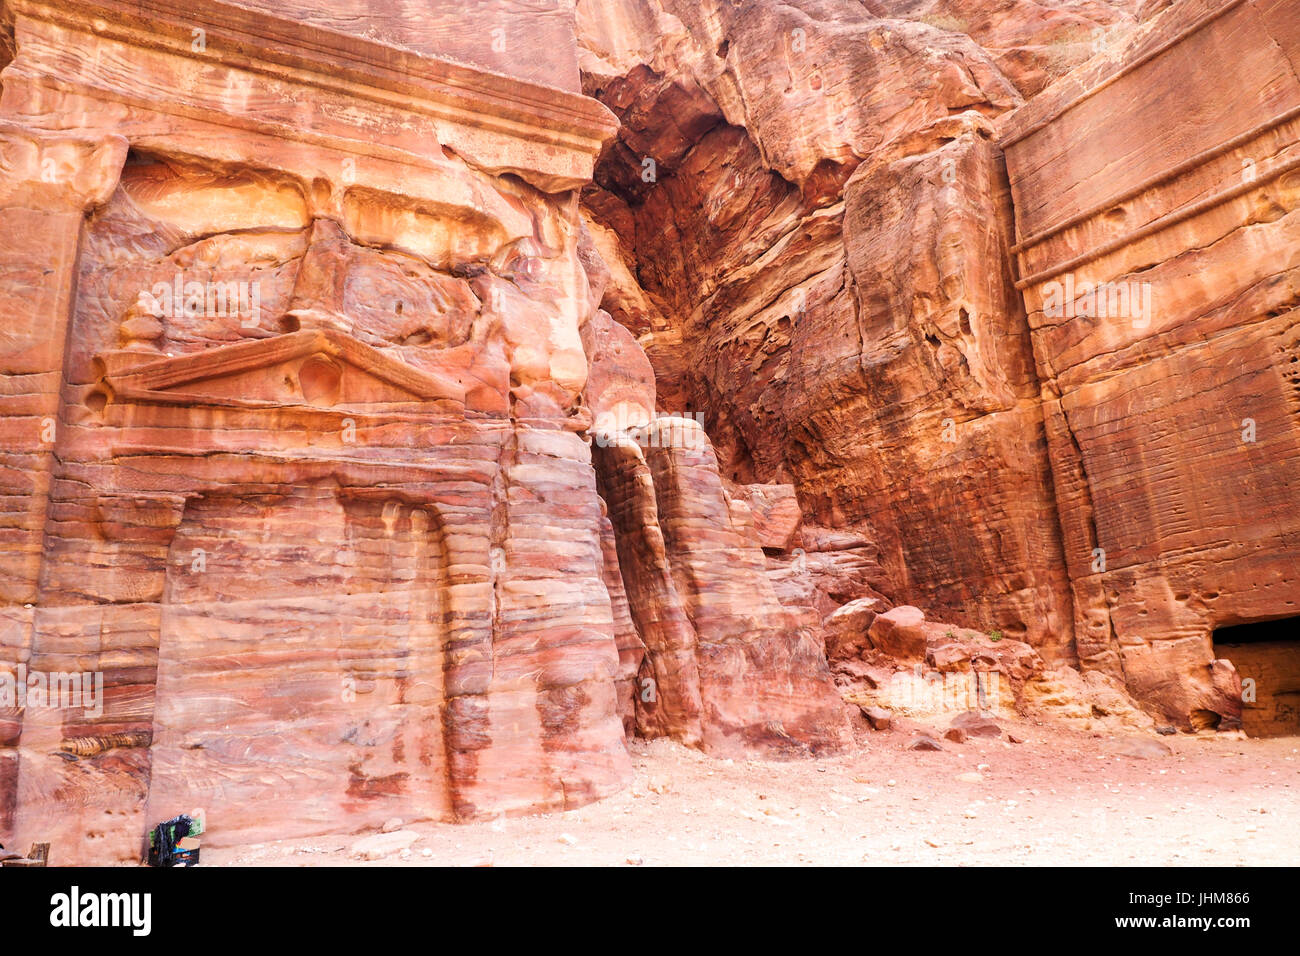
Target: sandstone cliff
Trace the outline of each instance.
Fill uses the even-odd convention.
[[[583,88],[620,116],[619,137],[603,150],[583,207],[612,274],[602,304],[638,336],[656,370],[661,407],[701,412],[729,480],[792,483],[807,524],[852,540],[858,567],[878,568],[819,609],[874,591],[893,603],[915,603],[945,619],[1029,641],[1052,665],[1073,663],[1117,678],[1151,710],[1185,727],[1235,726],[1241,711],[1239,676],[1213,645],[1215,628],[1294,615],[1295,394],[1288,373],[1295,327],[1294,152],[1296,140],[1296,4],[1284,0],[1154,3],[775,2],[755,5],[628,0],[577,4]],[[787,569],[846,552],[769,549],[769,563],[791,603],[818,603]],[[1097,315],[1097,285],[1129,312]],[[1225,62],[1239,73],[1233,85],[1218,80]]]
[[[0,6],[0,675],[37,674],[41,697],[0,698],[0,840],[52,839],[79,862],[135,860],[145,824],[203,804],[229,841],[377,826],[388,818],[457,820],[577,806],[620,789],[631,775],[626,737],[668,737],[719,755],[816,756],[851,746],[855,704],[927,713],[914,697],[951,678],[975,695],[963,708],[1063,716],[1084,726],[1210,730],[1250,725],[1274,733],[1300,720],[1282,701],[1263,714],[1252,693],[1294,694],[1293,634],[1238,630],[1292,618],[1300,604],[1297,345],[1300,296],[1300,17],[1296,0],[1006,0],[617,0],[358,3],[194,0],[183,13],[161,0],[5,0]],[[89,674],[96,702],[48,698]]]
[[[951,618],[1026,638],[1055,660],[1072,661],[1070,598],[1057,526],[1029,333],[1006,253],[1013,240],[1009,194],[991,120],[1022,103],[1022,94],[1000,66],[1028,44],[1039,71],[1067,69],[1099,28],[1123,29],[1132,16],[1099,3],[1071,13],[1050,9],[1027,19],[1020,8],[981,17],[975,34],[1001,51],[1001,61],[961,29],[970,13],[942,4],[776,3],[745,6],[631,0],[578,5],[584,89],[619,114],[620,132],[601,157],[583,203],[614,276],[603,302],[615,318],[636,332],[657,369],[662,407],[701,411],[729,478],[794,483],[809,522],[863,533],[874,545],[892,595]]]

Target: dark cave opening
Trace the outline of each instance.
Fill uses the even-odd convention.
[[[1242,678],[1242,729],[1251,737],[1300,736],[1300,617],[1286,617],[1216,628],[1212,636],[1215,657],[1231,661]]]
[[[1236,645],[1278,641],[1295,641],[1300,643],[1300,616],[1279,618],[1218,628],[1214,631],[1213,638],[1215,644]]]

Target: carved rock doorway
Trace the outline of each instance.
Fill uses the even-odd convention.
[[[219,845],[361,829],[400,815],[406,820],[451,818],[443,719],[443,566],[440,528],[431,512],[392,497],[350,494],[328,481],[303,486],[218,490],[190,499],[170,549],[160,639],[148,818],[155,822],[202,806],[208,816],[208,843]]]

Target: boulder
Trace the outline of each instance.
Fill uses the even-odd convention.
[[[926,647],[923,612],[917,607],[904,605],[875,616],[868,630],[869,641],[874,648],[899,660],[920,660],[924,658]]]
[[[963,732],[969,737],[997,738],[1001,736],[1003,730],[994,720],[976,711],[968,711],[960,714],[951,721],[950,727]]]
[[[837,609],[823,623],[827,657],[833,661],[860,657],[863,651],[873,646],[868,633],[881,607],[881,600],[872,596],[855,600]]]
[[[794,486],[787,484],[757,484],[739,485],[728,483],[727,490],[732,499],[744,501],[749,506],[756,543],[763,548],[784,551],[792,549],[799,540],[798,534],[802,516]]]
[[[892,713],[887,709],[875,706],[865,706],[860,709],[874,731],[885,731],[890,729],[892,724]]]
[[[1150,737],[1135,737],[1124,741],[1118,751],[1119,755],[1142,759],[1157,758],[1172,754],[1172,748],[1161,741]]]

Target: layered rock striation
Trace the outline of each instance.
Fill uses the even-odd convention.
[[[149,824],[202,806],[218,843],[573,807],[617,790],[630,778],[627,736],[666,737],[722,755],[817,756],[852,743],[844,696],[883,727],[887,709],[924,715],[932,683],[974,688],[962,709],[1064,715],[1086,727],[1151,729],[1154,716],[1187,729],[1290,727],[1288,705],[1250,697],[1300,687],[1289,637],[1240,630],[1297,616],[1296,489],[1300,34],[1295,0],[1080,0],[988,6],[961,0],[647,0],[374,4],[195,0],[181,13],[157,0],[4,0],[0,19],[0,842],[52,842],[54,863],[138,860]]]
[[[24,698],[0,698],[0,840],[52,842],[55,863],[139,860],[148,826],[198,805],[208,813],[211,843],[376,827],[388,818],[451,820],[576,806],[622,787],[631,773],[624,732],[671,733],[691,743],[764,753],[819,752],[843,742],[843,723],[815,627],[786,631],[780,603],[739,598],[748,583],[764,584],[762,552],[735,531],[702,431],[702,459],[656,476],[662,519],[642,515],[637,537],[661,520],[682,597],[676,607],[698,631],[699,689],[661,687],[658,707],[694,711],[693,732],[641,715],[636,674],[662,661],[644,623],[658,613],[620,569],[626,501],[607,511],[598,490],[590,429],[604,412],[623,413],[617,331],[591,300],[600,271],[583,238],[576,197],[615,119],[576,89],[572,19],[512,9],[505,44],[544,41],[567,23],[554,63],[509,71],[514,60],[452,43],[470,15],[447,4],[433,27],[406,5],[360,18],[325,16],[309,5],[194,3],[182,15],[159,3],[6,3],[14,40],[0,100],[0,235],[4,436],[0,665],[24,679]],[[743,581],[706,566],[721,541],[727,558],[753,570]]]
[[[1143,26],[1128,41],[1064,78],[1014,114],[1001,131],[1016,214],[1015,260],[1032,333],[1074,609],[1080,664],[1122,679],[1137,698],[1193,727],[1235,726],[1241,719],[1242,687],[1229,660],[1215,658],[1215,629],[1296,616],[1300,606],[1297,489],[1300,413],[1300,217],[1300,10],[1289,2],[1195,2],[1184,0]],[[1288,684],[1250,666],[1244,676],[1263,679],[1263,694],[1280,693]],[[1224,85],[1221,70],[1229,62],[1235,79]]]
[[[620,116],[620,133],[602,153],[583,205],[612,276],[602,304],[638,336],[656,370],[661,404],[701,413],[728,481],[792,484],[812,542],[858,540],[851,567],[842,545],[823,551],[790,544],[768,550],[770,569],[784,599],[829,613],[858,596],[919,605],[943,619],[1029,642],[1051,666],[1073,665],[1114,678],[1155,713],[1185,728],[1234,727],[1241,716],[1242,676],[1212,649],[1215,628],[1295,616],[1295,395],[1288,370],[1295,328],[1292,167],[1297,107],[1294,2],[1076,3],[984,6],[954,2],[793,2],[745,6],[628,0],[578,6],[583,86]],[[788,572],[814,563],[836,597]],[[1240,72],[1240,83],[1222,83],[1223,63]]]

